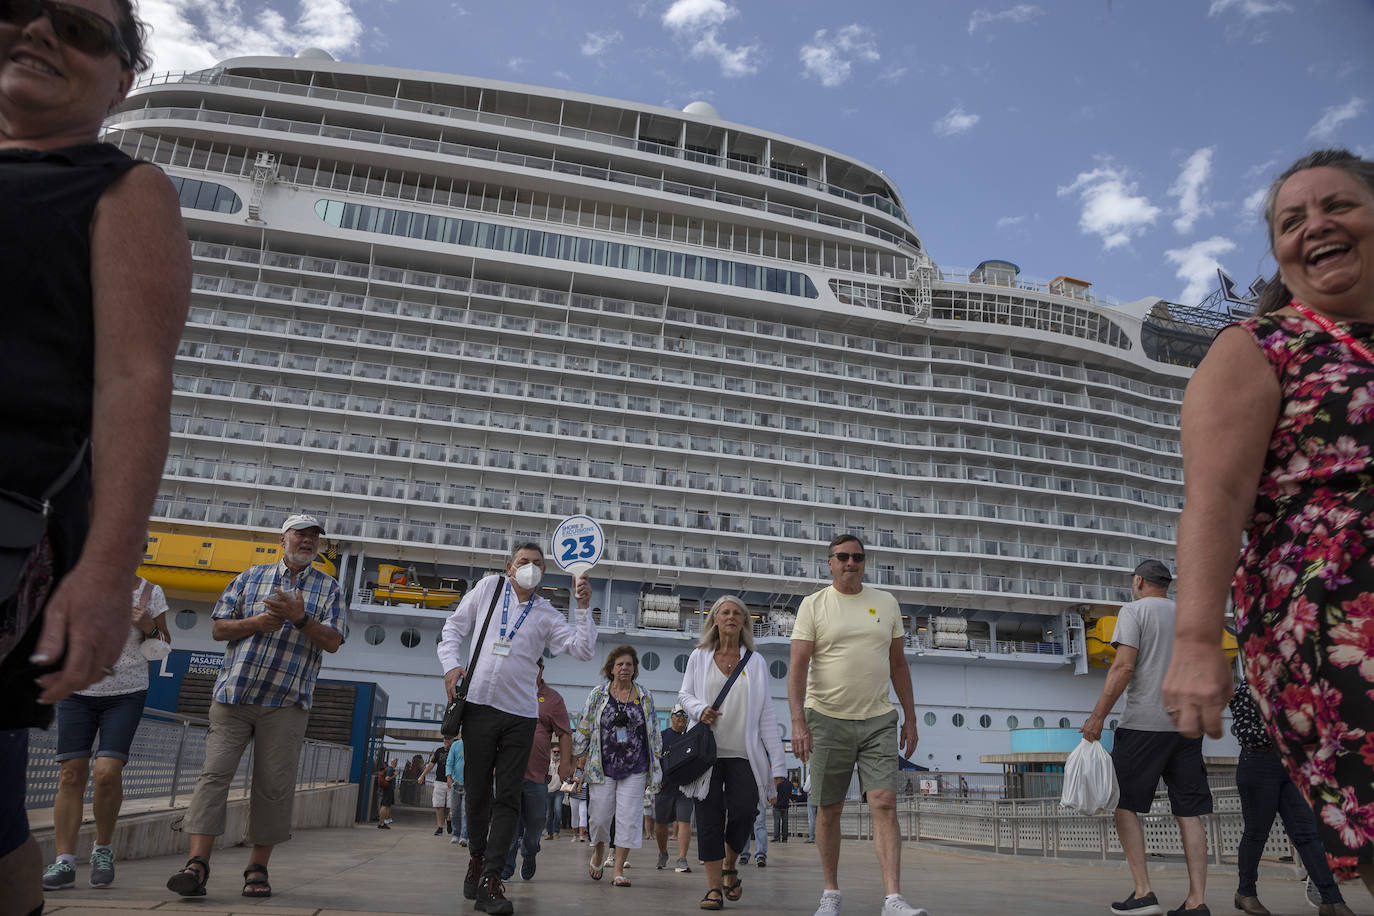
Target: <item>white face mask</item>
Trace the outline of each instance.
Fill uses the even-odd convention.
[[[542,579],[543,572],[536,564],[530,563],[515,569],[514,578],[517,585],[524,589],[533,589],[537,587]]]

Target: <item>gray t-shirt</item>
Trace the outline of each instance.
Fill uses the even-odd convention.
[[[1125,707],[1119,718],[1119,727],[1151,732],[1171,732],[1177,729],[1163,709],[1162,684],[1171,659],[1175,622],[1175,602],[1169,598],[1145,597],[1124,605],[1118,616],[1113,637],[1113,646],[1129,646],[1137,649],[1138,655],[1134,673],[1125,693]]]

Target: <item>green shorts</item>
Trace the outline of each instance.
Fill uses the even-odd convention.
[[[813,751],[810,759],[811,799],[818,807],[844,801],[857,763],[861,792],[896,788],[898,769],[898,715],[896,710],[868,719],[852,720],[833,718],[808,708],[803,712],[813,740]]]

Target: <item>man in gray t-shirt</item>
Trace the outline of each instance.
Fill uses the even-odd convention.
[[[1113,818],[1134,882],[1133,892],[1123,901],[1112,903],[1110,911],[1118,916],[1162,916],[1164,910],[1151,890],[1146,865],[1144,833],[1138,814],[1149,812],[1161,776],[1168,789],[1171,809],[1179,825],[1189,877],[1189,891],[1185,902],[1169,913],[1181,916],[1205,916],[1206,836],[1200,816],[1213,810],[1202,755],[1201,740],[1180,737],[1161,699],[1162,682],[1170,662],[1174,636],[1175,604],[1166,596],[1173,576],[1162,562],[1148,559],[1137,565],[1132,578],[1132,600],[1120,610],[1112,640],[1117,652],[1096,706],[1080,730],[1086,741],[1099,741],[1108,714],[1124,692],[1126,701],[1115,732],[1112,758],[1121,795]]]

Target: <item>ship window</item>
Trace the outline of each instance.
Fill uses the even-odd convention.
[[[688,656],[685,654],[678,654],[674,660],[674,668],[680,673],[685,673],[688,660]]]
[[[926,712],[923,718],[925,725],[930,726],[934,726],[937,721],[937,715],[933,712]]]
[[[374,624],[369,626],[365,631],[364,636],[365,641],[370,645],[379,645],[385,640],[385,630],[379,625]]]
[[[990,715],[984,714],[979,717],[979,726],[982,728],[990,728],[992,721]]]
[[[178,628],[184,630],[189,630],[195,627],[198,619],[198,614],[194,611],[189,609],[185,609],[178,612],[175,617],[175,622]]]
[[[421,637],[420,631],[413,627],[407,627],[401,632],[400,639],[403,645],[407,648],[412,648],[419,644]]]
[[[242,207],[242,201],[234,191],[220,184],[177,176],[168,176],[178,193],[181,208],[227,213],[237,213]]]
[[[1016,729],[1019,725],[1019,721],[1015,714],[1007,717],[1006,721],[1008,729]]]
[[[1118,727],[1119,721],[1118,719],[1113,719],[1109,721],[1108,726],[1110,729],[1114,730]]]
[[[963,727],[964,723],[964,716],[958,712],[952,715],[952,724],[956,727]]]
[[[1041,716],[1036,716],[1033,720],[1033,726],[1036,728],[1045,728],[1045,719]]]
[[[1071,723],[1069,717],[1061,717],[1059,720],[1059,728],[1067,728],[1071,727]]]
[[[786,663],[780,660],[774,660],[770,666],[770,673],[774,679],[782,680],[786,677],[788,668]]]
[[[641,662],[644,669],[648,671],[653,671],[657,669],[661,662],[660,658],[657,653],[650,651],[646,651],[641,658]]]

